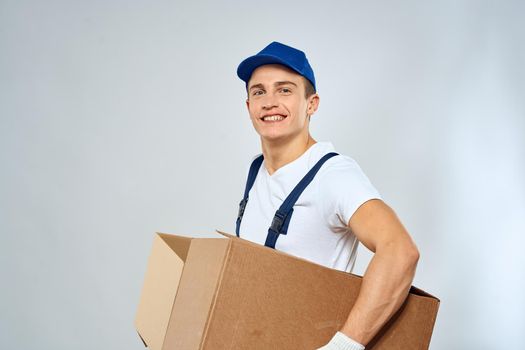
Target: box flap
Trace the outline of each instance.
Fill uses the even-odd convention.
[[[176,298],[166,336],[163,350],[174,349],[200,349],[200,345],[204,335],[220,281],[221,276],[231,241],[220,238],[195,238],[192,242],[187,257]]]
[[[238,238],[238,237],[225,232],[221,231],[217,229],[215,231],[219,234],[227,238]]]
[[[148,261],[145,279],[137,312],[135,322],[136,329],[144,343],[152,350],[161,350],[164,340],[171,314],[173,304],[177,291],[185,260],[187,256],[187,252],[191,242],[191,238],[179,236],[158,233],[155,236],[151,253]]]
[[[156,232],[164,241],[179,257],[182,261],[186,261],[187,255],[192,239],[193,238],[164,233]]]
[[[438,301],[440,300],[436,297],[416,287],[412,286],[410,289],[410,292],[411,294],[430,298],[437,300]]]

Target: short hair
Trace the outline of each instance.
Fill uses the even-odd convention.
[[[309,98],[311,96],[316,93],[316,92],[312,84],[309,80],[304,77],[303,77],[305,88],[305,98]]]

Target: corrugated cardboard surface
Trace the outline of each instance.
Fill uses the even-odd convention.
[[[173,309],[172,316],[166,336],[164,350],[173,349],[199,349],[201,344],[213,303],[219,280],[230,241],[223,239],[194,239],[189,250],[181,281]]]
[[[329,339],[344,323],[359,290],[359,281],[352,283],[347,274],[306,263],[289,255],[279,254],[254,244],[248,244],[240,240],[233,240],[226,267],[203,349],[314,349]]]
[[[153,242],[152,253],[148,261],[147,271],[135,322],[136,327],[143,341],[152,349],[161,349],[163,344],[169,321],[171,316],[172,306],[174,302],[186,256],[185,249],[189,248],[190,238],[181,237],[173,235],[156,235]],[[177,250],[172,250],[174,246]],[[166,240],[170,242],[169,246]],[[180,255],[175,252],[178,251]]]
[[[223,239],[193,239],[187,253],[175,300],[169,295],[159,293],[157,297],[167,299],[162,305],[168,305],[171,299],[169,324],[164,328],[166,335],[162,346],[148,342],[141,327],[148,330],[156,321],[150,313],[141,312],[137,313],[137,330],[150,348],[156,350],[180,349],[185,350],[256,349],[315,349],[325,344],[344,323],[357,297],[361,282],[360,277],[334,270],[237,238]],[[366,349],[427,349],[439,304],[437,299],[414,288],[402,308]],[[153,283],[149,276],[160,276],[149,271],[159,265],[149,265],[144,290],[151,290],[147,285]],[[151,256],[165,254],[164,250],[154,251]],[[173,254],[180,249],[171,244],[174,249]],[[181,244],[189,242],[181,240]]]

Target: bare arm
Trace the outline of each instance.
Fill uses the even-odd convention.
[[[370,200],[362,205],[354,214],[348,224],[361,243],[375,253],[364,275],[359,295],[341,331],[348,336],[361,344],[366,345],[378,332],[388,320],[399,308],[407,296],[415,274],[419,253],[412,239],[399,220],[393,210],[380,200]]]

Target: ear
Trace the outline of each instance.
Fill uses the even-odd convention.
[[[320,98],[318,94],[316,93],[315,93],[308,98],[307,107],[307,114],[311,116],[312,115],[317,111],[320,102]]]
[[[246,106],[248,110],[249,113],[249,108],[250,102],[248,98],[246,100]]]

